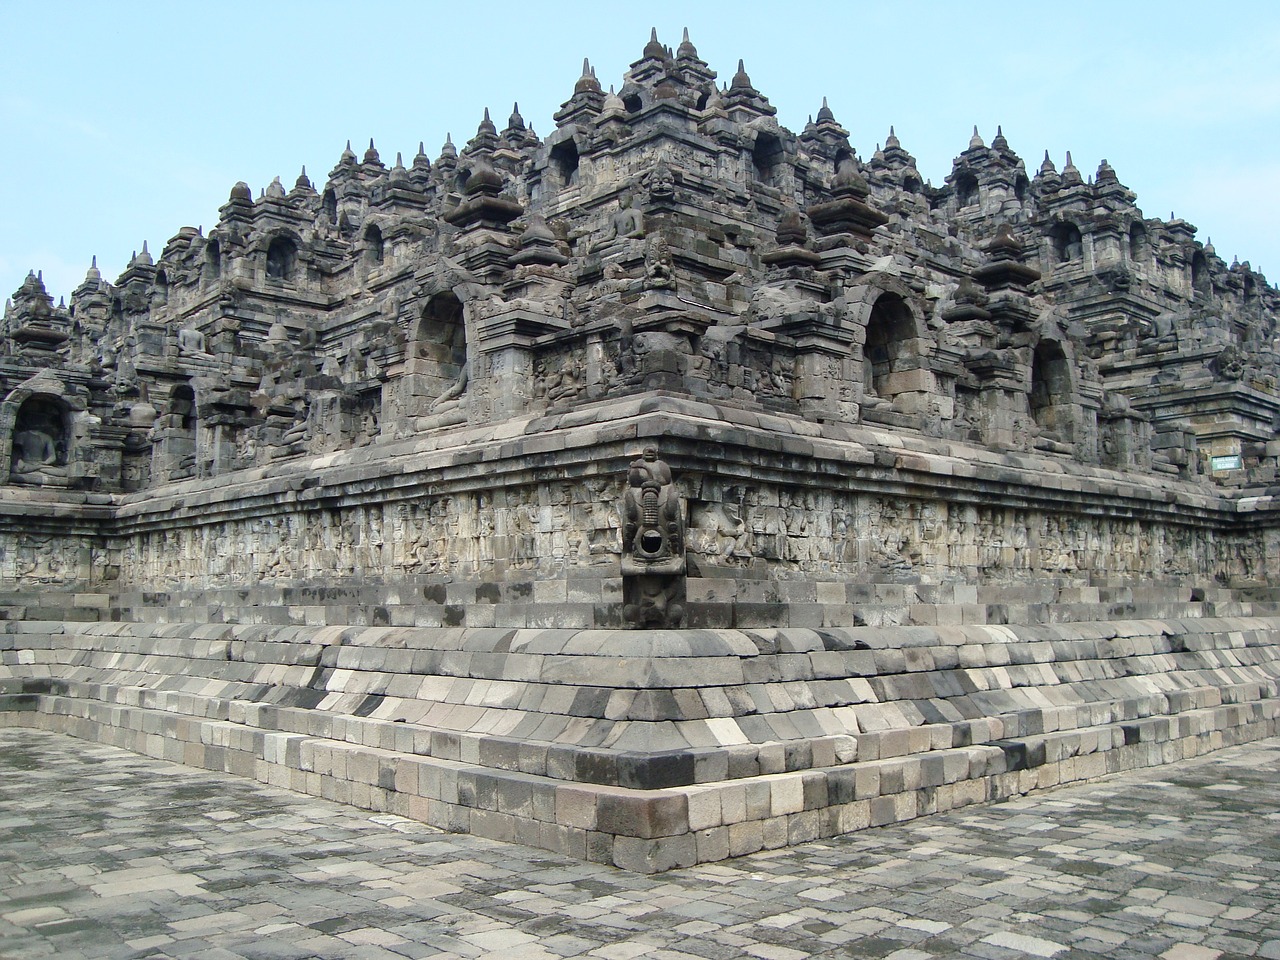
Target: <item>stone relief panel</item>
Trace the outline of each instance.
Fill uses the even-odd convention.
[[[757,578],[929,583],[957,582],[1014,583],[1044,578],[1080,583],[1113,577],[1209,583],[1261,579],[1280,551],[1280,538],[1273,530],[1228,539],[1201,527],[1007,507],[756,483],[726,483],[715,477],[684,476],[676,482],[687,505],[687,547],[692,576],[725,574]],[[154,530],[123,538],[114,552],[93,553],[69,540],[25,534],[0,538],[0,577],[9,582],[54,583],[118,578],[121,588],[159,589],[318,582],[370,577],[443,576],[482,581],[560,576],[568,569],[597,567],[608,577],[618,567],[622,538],[617,506],[622,484],[616,477],[591,477],[492,490],[435,492],[393,503],[352,505]]]
[[[16,533],[6,532],[0,535],[0,582],[25,586],[80,586],[105,585],[111,582],[119,571],[109,562],[105,552],[96,553],[86,541],[68,537],[30,532]]]
[[[700,568],[743,568],[762,561],[770,576],[824,575],[878,581],[1012,583],[1046,577],[1079,582],[1114,576],[1225,581],[1260,577],[1268,547],[1261,539],[1216,537],[1204,529],[1123,519],[1038,512],[1032,510],[908,499],[886,496],[747,486],[723,488],[724,500],[704,499],[713,486],[705,485],[702,498],[690,501],[688,550]]]

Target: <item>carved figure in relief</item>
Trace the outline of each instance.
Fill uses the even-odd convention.
[[[584,485],[589,501],[589,540],[588,553],[593,564],[610,562],[613,556],[619,552],[617,530],[620,526],[618,513],[614,506],[616,497],[610,494],[611,483],[606,477],[587,478]]]
[[[537,539],[538,517],[538,504],[526,500],[515,504],[511,514],[511,520],[513,536],[512,561],[514,566],[521,568],[531,566],[537,562],[538,550]]]
[[[1010,530],[1010,540],[1012,548],[1012,566],[1018,570],[1026,570],[1030,567],[1028,528],[1028,519],[1025,511],[1017,511],[1014,515]]]
[[[574,353],[554,358],[540,358],[535,362],[534,396],[545,398],[550,404],[576,396],[582,392],[582,367],[580,359]]]
[[[624,605],[624,618],[636,627],[656,629],[674,626],[683,618],[684,610],[682,599],[684,582],[676,578],[669,579],[655,576],[636,577],[637,589]]]
[[[701,511],[698,524],[700,554],[714,556],[731,563],[743,563],[749,560],[753,554],[752,532],[742,517],[742,503],[713,503]]]
[[[495,531],[495,514],[491,498],[482,493],[477,495],[475,524],[476,528],[476,560],[480,565],[489,566],[494,560],[493,538]]]
[[[674,198],[676,182],[674,173],[664,160],[659,160],[652,170],[645,178],[649,193],[649,197],[652,202],[665,202]]]
[[[855,527],[851,517],[845,507],[838,505],[833,508],[831,521],[832,525],[833,546],[834,558],[837,562],[856,564],[858,560],[857,549],[857,541],[854,533]]]

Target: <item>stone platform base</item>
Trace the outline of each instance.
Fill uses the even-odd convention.
[[[0,709],[6,722],[50,729],[433,824],[649,873],[793,844],[1131,768],[1165,763],[1249,739],[1280,735],[1280,616],[891,628],[638,631],[109,623],[14,621],[0,623]]]

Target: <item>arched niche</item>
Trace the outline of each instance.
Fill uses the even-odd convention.
[[[166,273],[162,268],[156,272],[153,284],[153,304],[157,306],[162,306],[166,304],[168,300],[169,290],[169,281]]]
[[[977,203],[979,196],[979,184],[976,175],[967,169],[957,173],[954,183],[958,207],[962,208]]]
[[[463,303],[453,291],[442,291],[431,296],[424,308],[411,338],[411,353],[409,372],[417,376],[418,388],[415,393],[438,400],[455,391],[460,394],[466,383],[467,345]]]
[[[366,229],[364,235],[364,260],[371,265],[377,265],[383,263],[385,255],[385,244],[382,232],[376,224],[369,224]]]
[[[1043,432],[1066,440],[1070,432],[1070,420],[1068,410],[1074,395],[1072,366],[1061,343],[1053,340],[1042,340],[1036,345],[1032,357],[1029,398],[1029,411],[1034,421]]]
[[[894,375],[916,365],[916,355],[913,349],[918,337],[916,320],[907,302],[899,293],[887,291],[880,294],[873,303],[866,324],[866,333],[863,347],[864,391],[867,396],[888,400],[901,391]]]
[[[552,147],[549,157],[553,168],[560,183],[567,186],[577,183],[580,160],[578,148],[572,139],[566,139]]]
[[[193,437],[196,427],[196,402],[193,388],[185,383],[175,387],[170,397],[169,412],[174,418],[174,426],[191,433]]]
[[[752,169],[757,181],[767,184],[773,184],[778,168],[785,156],[781,140],[776,134],[768,131],[759,131],[756,136],[752,152]]]
[[[1144,262],[1149,256],[1149,243],[1146,229],[1141,221],[1135,221],[1130,225],[1128,237],[1130,260],[1134,262]]]
[[[1015,177],[1014,190],[1014,195],[1018,202],[1022,203],[1026,201],[1029,187],[1029,180],[1025,174],[1020,173]]]
[[[221,248],[218,239],[211,239],[206,243],[204,251],[203,276],[209,280],[217,280],[221,274]]]
[[[1083,242],[1080,230],[1072,222],[1064,221],[1054,225],[1050,233],[1055,258],[1058,263],[1066,263],[1083,259]]]
[[[1209,298],[1212,293],[1212,282],[1209,271],[1208,259],[1202,251],[1197,250],[1191,259],[1191,276],[1193,292],[1200,298]]]
[[[297,265],[298,246],[292,238],[282,235],[278,235],[271,240],[266,250],[266,277],[273,280],[292,281],[295,277]]]
[[[33,394],[21,402],[13,413],[12,427],[9,436],[9,481],[16,483],[42,483],[49,479],[66,477],[72,438],[70,410],[60,398],[41,394]]]
[[[180,479],[194,476],[197,444],[197,415],[196,400],[193,388],[187,384],[179,384],[171,392],[166,411],[165,429],[161,437],[163,445],[164,467],[163,473],[170,479]]]

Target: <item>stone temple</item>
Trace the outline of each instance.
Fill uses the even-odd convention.
[[[1185,220],[1148,218],[1106,160],[1088,177],[1070,161],[1027,166],[999,131],[988,144],[976,131],[941,187],[928,184],[895,134],[861,157],[826,102],[798,134],[784,128],[741,64],[724,84],[686,38],[673,51],[654,36],[618,83],[606,90],[587,64],[543,138],[515,110],[501,128],[487,113],[470,141],[387,165],[376,150],[344,151],[324,183],[234,187],[211,229],[182,228],[154,257],[144,246],[114,283],[92,270],[63,307],[30,275],[6,306],[0,329],[0,704],[6,722],[52,729],[482,835],[648,872],[778,847],[1280,734],[1279,292],[1247,263],[1224,263]]]

